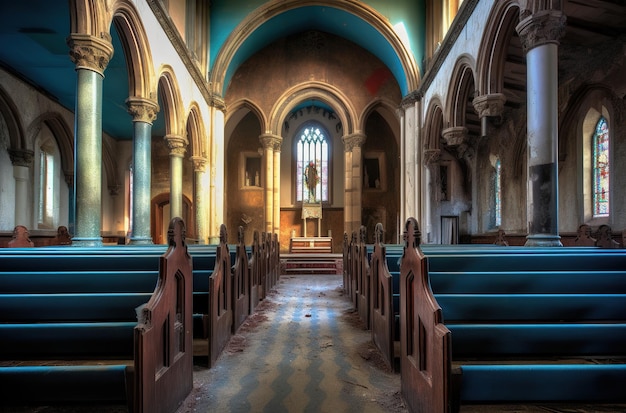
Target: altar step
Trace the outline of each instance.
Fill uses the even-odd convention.
[[[282,274],[342,274],[343,270],[342,254],[316,254],[310,252],[302,254],[281,254],[281,264]]]

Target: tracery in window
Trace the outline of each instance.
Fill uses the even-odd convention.
[[[324,129],[318,124],[311,124],[303,129],[297,141],[296,148],[296,201],[301,202],[310,203],[329,202],[329,145],[324,133]]]
[[[608,216],[610,211],[609,190],[609,181],[610,177],[609,162],[609,131],[607,122],[605,118],[601,117],[596,126],[592,140],[593,184],[593,217]]]

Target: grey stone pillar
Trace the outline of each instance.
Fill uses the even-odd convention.
[[[75,232],[72,245],[77,246],[102,246],[101,234],[102,164],[102,94],[104,71],[113,54],[113,49],[110,37],[104,39],[83,34],[72,34],[69,38],[70,56],[75,65],[77,76],[77,83],[75,117],[75,177],[74,181],[75,189]]]
[[[565,17],[560,10],[541,10],[542,4],[538,2],[530,2],[531,10],[521,10],[522,18],[516,29],[521,38],[527,61],[527,130],[528,136],[527,217],[528,227],[527,246],[561,246],[558,224],[558,43],[565,26]]]
[[[133,139],[132,198],[131,224],[130,244],[153,244],[150,232],[151,172],[151,128],[159,109],[157,103],[145,99],[132,97],[127,100],[128,111],[133,118]]]

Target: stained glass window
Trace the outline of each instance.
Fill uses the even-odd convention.
[[[495,226],[498,227],[501,225],[501,218],[502,206],[501,202],[502,198],[501,187],[501,163],[499,159],[497,159],[495,165],[494,187],[495,201]]]
[[[318,125],[313,124],[303,129],[296,146],[296,201],[301,202],[317,203],[329,201],[329,152],[327,139],[325,137],[323,129]]]
[[[593,136],[593,216],[609,216],[609,181],[610,177],[609,162],[609,133],[607,121],[604,117],[601,117],[596,126],[595,132]]]

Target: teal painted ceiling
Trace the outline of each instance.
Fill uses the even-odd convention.
[[[76,105],[76,74],[74,65],[69,56],[69,48],[66,41],[70,31],[69,5],[67,0],[42,0],[10,1],[0,0],[0,65],[73,112]],[[386,64],[395,76],[403,93],[407,93],[404,73],[397,55],[379,32],[358,17],[334,7],[308,6],[294,9],[275,16],[256,29],[237,52],[228,68],[228,79],[243,62],[262,48],[284,36],[307,30],[319,30],[343,37],[368,50]],[[132,117],[127,113],[125,101],[129,94],[127,68],[119,37],[113,25],[111,32],[115,53],[105,71],[102,110],[103,130],[116,139],[132,139]],[[363,2],[374,8],[394,25],[401,22],[406,29],[416,62],[421,62],[423,53],[423,0],[379,0]],[[264,3],[260,0],[213,0],[211,12],[211,56],[213,60],[227,37],[248,14]],[[158,116],[153,128],[154,135],[165,134],[163,116]]]
[[[235,55],[228,68],[224,83],[225,90],[236,69],[257,51],[277,40],[295,33],[312,30],[324,31],[344,38],[360,46],[379,58],[390,69],[397,81],[404,96],[409,92],[404,71],[399,58],[392,47],[379,31],[362,19],[339,8],[324,6],[305,6],[286,11],[270,18],[256,29],[244,42]],[[424,18],[423,0],[398,0],[390,1],[380,0],[364,2],[388,19],[393,27],[397,25],[405,30],[410,49],[417,63],[423,61]],[[217,0],[212,2],[211,15],[210,50],[211,62],[215,63],[215,59],[228,37],[246,17],[265,2],[260,0],[254,1]]]

